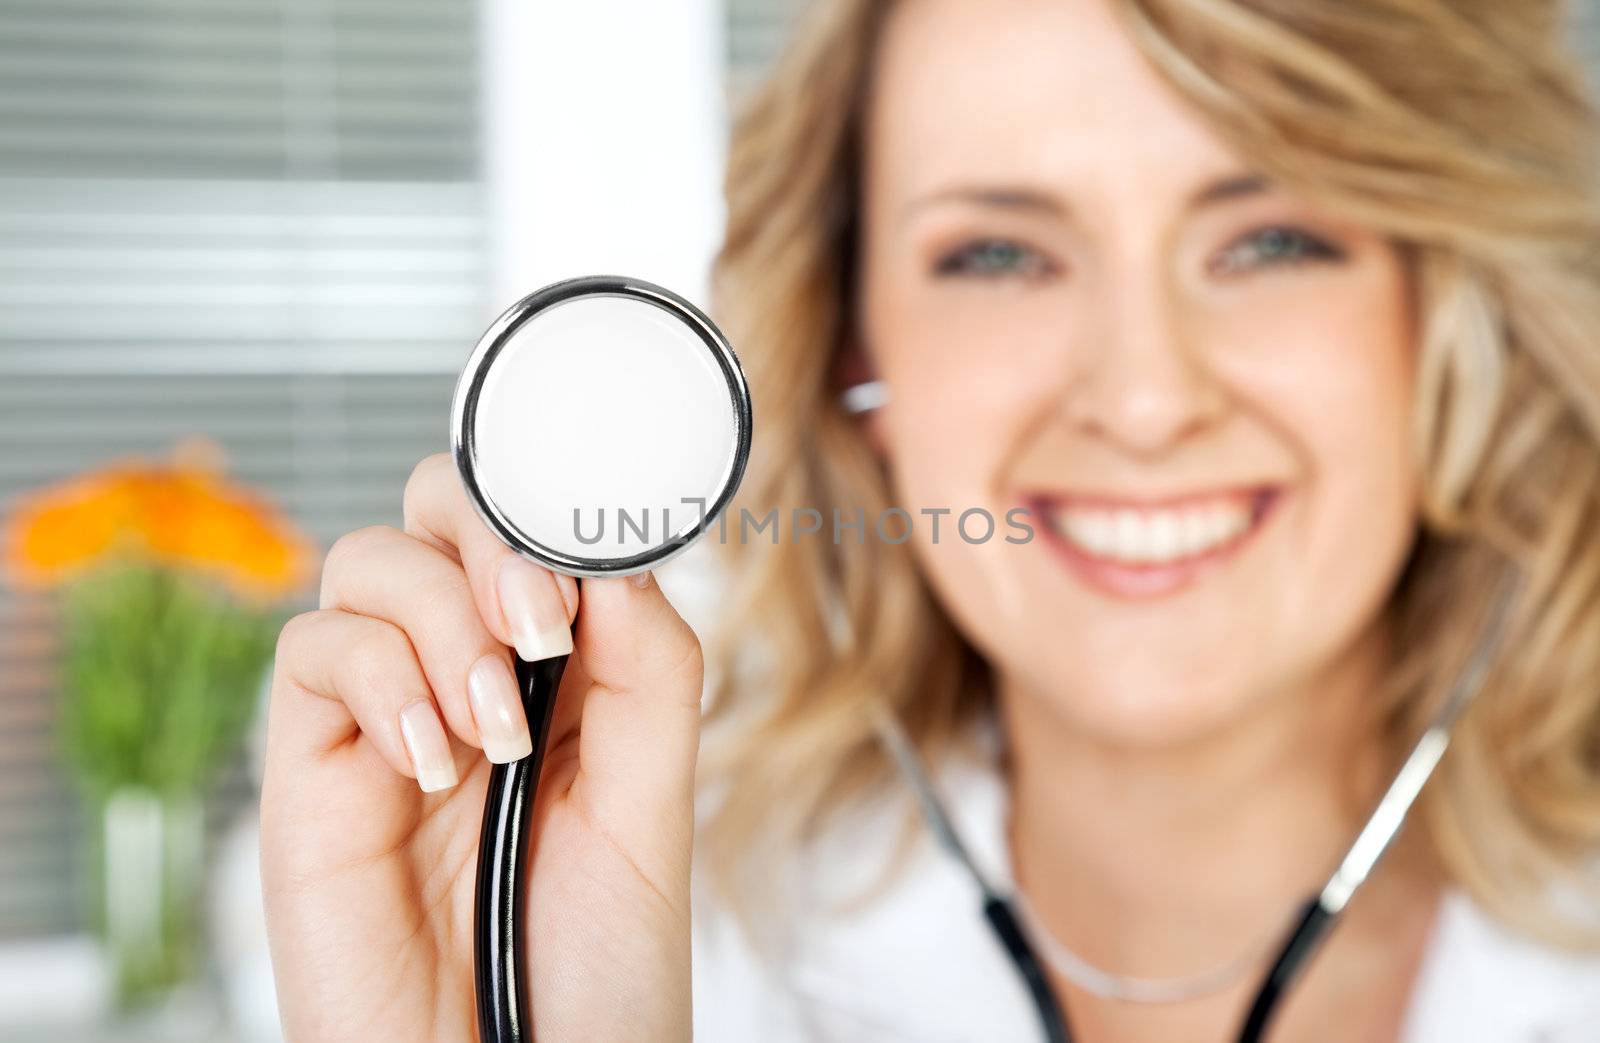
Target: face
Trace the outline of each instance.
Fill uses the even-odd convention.
[[[1148,66],[1102,0],[908,0],[897,5],[883,36],[868,114],[863,188],[860,345],[889,389],[890,405],[871,420],[891,473],[896,502],[914,516],[912,544],[939,599],[1012,690],[1029,693],[1085,728],[1117,742],[1171,742],[1224,724],[1334,668],[1370,629],[1412,542],[1418,501],[1409,440],[1413,353],[1409,284],[1400,253],[1386,240],[1255,175]],[[977,507],[997,521],[992,538],[978,513],[958,532],[957,516]]]

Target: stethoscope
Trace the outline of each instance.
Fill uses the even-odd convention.
[[[752,419],[749,389],[728,341],[707,316],[679,295],[641,279],[594,275],[551,284],[517,302],[494,322],[474,349],[456,387],[451,424],[453,456],[470,499],[486,524],[514,551],[558,573],[589,578],[624,576],[658,567],[684,551],[718,519],[741,481],[749,455]],[[532,753],[518,761],[492,767],[480,837],[474,921],[476,995],[482,1043],[526,1043],[532,1039],[527,982],[525,903],[530,818],[558,689],[568,656],[517,662],[516,672],[532,739]]]
[[[1237,1035],[1238,1043],[1259,1043],[1283,995],[1295,982],[1400,831],[1410,809],[1446,751],[1456,721],[1480,690],[1504,636],[1517,584],[1507,580],[1496,593],[1481,635],[1444,701],[1399,768],[1381,799],[1322,889],[1299,908],[1251,1002]],[[962,867],[981,896],[982,912],[991,930],[1025,984],[1038,1015],[1046,1041],[1064,1043],[1072,1039],[1066,1012],[1052,987],[1039,956],[1038,939],[1020,914],[1021,894],[1007,895],[977,866],[901,724],[886,708],[878,707],[874,721],[883,744],[916,797],[922,815],[940,847]],[[1076,979],[1096,971],[1079,961]]]
[[[554,283],[517,302],[494,322],[475,347],[456,387],[451,423],[452,451],[470,500],[486,524],[514,551],[554,571],[577,577],[623,576],[658,567],[684,551],[715,522],[738,488],[750,454],[752,415],[749,391],[732,346],[707,316],[684,298],[646,281],[618,276],[591,276]],[[526,1043],[532,1038],[527,995],[525,901],[529,820],[566,655],[515,667],[533,742],[530,756],[491,770],[480,841],[474,925],[477,1006],[482,1043]],[[1478,640],[1450,691],[1324,887],[1298,910],[1241,1024],[1239,1043],[1258,1043],[1278,1005],[1398,834],[1413,804],[1445,752],[1455,723],[1481,688],[1507,626],[1516,583],[1508,582],[1497,592]],[[1065,1011],[1049,981],[1019,895],[1004,894],[976,865],[905,732],[890,712],[875,717],[881,740],[912,790],[939,845],[965,870],[980,894],[983,915],[1029,991],[1047,1040],[1056,1043],[1072,1040]],[[842,402],[850,413],[881,407],[888,400],[880,383],[848,389]],[[602,515],[617,512],[609,539]]]

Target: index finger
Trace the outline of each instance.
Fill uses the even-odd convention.
[[[488,528],[471,504],[451,456],[443,453],[424,458],[411,473],[404,494],[404,531],[458,558],[466,572],[480,616],[495,639],[515,648],[522,659],[530,661],[571,652],[571,628],[579,603],[579,588],[574,578],[557,574],[518,555]]]

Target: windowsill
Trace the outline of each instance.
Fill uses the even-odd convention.
[[[68,935],[0,943],[0,1043],[18,1043],[46,1038],[59,1043],[157,1043],[230,1043],[233,1039],[219,1004],[202,990],[181,994],[160,1010],[134,1018],[117,1019],[112,1013],[110,981],[106,961],[95,940],[87,935]]]

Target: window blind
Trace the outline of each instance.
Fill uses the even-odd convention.
[[[398,520],[400,491],[415,459],[445,447],[448,401],[456,369],[487,321],[476,4],[473,0],[0,0],[0,512],[26,490],[129,453],[164,454],[180,436],[205,433],[223,445],[234,473],[282,501],[324,546],[351,527]],[[0,587],[0,939],[80,929],[82,811],[60,766],[54,737],[57,639],[50,599]],[[223,786],[211,814],[220,818],[249,795],[238,771]]]

